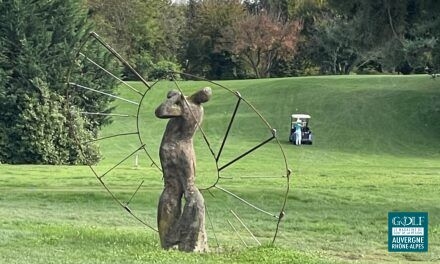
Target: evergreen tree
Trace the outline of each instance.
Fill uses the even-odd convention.
[[[82,1],[70,0],[9,0],[0,2],[0,47],[2,56],[0,58],[0,113],[0,161],[4,163],[15,163],[73,164],[95,162],[100,158],[96,145],[80,143],[94,139],[98,130],[107,120],[101,118],[85,119],[78,113],[82,111],[108,111],[109,99],[103,96],[95,95],[89,98],[82,93],[73,91],[66,85],[69,70],[75,62],[77,48],[86,38],[90,25],[87,21],[87,9]],[[90,70],[90,74],[79,77],[83,80],[82,84],[87,85],[95,83],[110,90],[113,84],[96,69],[96,75],[92,69],[79,68],[71,73],[71,80],[76,81],[78,73]],[[102,53],[96,50],[95,57],[102,56]]]

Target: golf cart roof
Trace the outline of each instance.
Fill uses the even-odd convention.
[[[292,114],[292,119],[310,119],[311,117],[310,115],[304,114]]]

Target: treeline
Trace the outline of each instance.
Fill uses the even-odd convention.
[[[330,74],[393,72],[408,73],[440,70],[440,22],[440,3],[435,0],[224,0],[192,0],[176,3],[166,0],[0,0],[0,163],[84,164],[98,162],[99,151],[93,140],[97,137],[101,127],[110,122],[106,115],[95,115],[87,113],[111,113],[110,97],[94,92],[91,88],[112,94],[116,82],[108,74],[89,62],[96,62],[115,75],[129,80],[134,78],[133,73],[117,64],[105,49],[96,42],[85,42],[91,31],[96,31],[105,39],[146,79],[152,80],[162,78],[171,70],[211,79],[238,79]],[[68,83],[77,83],[91,89],[86,90]],[[81,46],[83,54],[77,53]]]
[[[136,69],[149,79],[158,78],[165,70],[177,70],[211,79],[234,79],[329,74],[397,72],[406,74],[437,70],[440,64],[440,45],[438,39],[440,35],[440,3],[434,0],[261,0],[190,0],[179,4],[166,0],[89,0],[90,15],[96,24],[96,30],[100,32],[135,65]]]

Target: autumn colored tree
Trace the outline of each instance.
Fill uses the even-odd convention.
[[[229,49],[234,54],[238,56],[247,66],[251,68],[256,78],[270,77],[271,72],[278,61],[286,57],[292,57],[295,53],[297,44],[299,40],[299,36],[302,25],[302,21],[291,21],[283,23],[271,17],[264,10],[257,14],[249,14],[236,23],[235,27],[226,29],[224,35],[231,40],[223,42],[224,48]]]

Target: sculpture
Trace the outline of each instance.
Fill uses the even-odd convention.
[[[204,112],[201,104],[207,102],[212,96],[211,88],[205,87],[187,98],[178,91],[169,91],[166,100],[156,109],[155,114],[158,118],[169,118],[162,140],[159,153],[164,179],[164,189],[159,199],[157,220],[161,245],[164,249],[177,248],[182,251],[195,252],[204,252],[208,250],[207,237],[205,227],[205,211],[204,198],[195,185],[195,173],[196,159],[193,144],[193,137],[202,121]],[[182,211],[182,196],[186,202]]]
[[[217,190],[229,197],[233,197],[237,203],[241,203],[254,209],[256,212],[271,216],[277,222],[273,229],[274,233],[271,244],[274,244],[280,229],[280,224],[284,216],[290,188],[290,179],[291,171],[288,166],[287,159],[281,144],[276,135],[275,131],[256,108],[239,93],[221,84],[211,81],[186,73],[169,71],[166,77],[168,85],[174,85],[179,91],[183,93],[179,87],[179,83],[175,77],[182,76],[186,79],[191,79],[208,82],[213,89],[217,89],[224,92],[232,102],[236,102],[235,109],[232,111],[225,110],[225,118],[229,112],[231,118],[228,124],[224,123],[216,123],[219,128],[224,126],[225,130],[223,140],[217,149],[213,148],[209,141],[210,133],[205,133],[199,125],[200,132],[203,136],[207,147],[211,153],[216,165],[212,168],[217,170],[217,177],[206,190]],[[126,189],[111,189],[108,183],[113,180],[112,176],[115,169],[120,169],[124,162],[129,161],[131,157],[145,154],[150,162],[149,165],[162,171],[158,162],[153,157],[148,146],[153,142],[157,142],[156,138],[150,136],[150,133],[143,133],[157,127],[145,123],[141,116],[146,113],[152,113],[144,111],[145,101],[150,100],[151,91],[164,82],[157,82],[150,84],[138,73],[134,69],[125,59],[102,38],[96,32],[90,32],[89,37],[85,38],[81,46],[75,50],[76,56],[67,73],[66,78],[66,84],[68,84],[68,89],[76,89],[75,94],[82,91],[104,94],[112,98],[117,99],[136,106],[131,108],[132,113],[107,113],[85,112],[84,109],[78,109],[80,115],[89,116],[99,115],[109,117],[114,116],[128,118],[135,117],[136,121],[127,123],[125,129],[117,134],[113,134],[95,138],[92,142],[99,142],[105,145],[109,139],[112,143],[121,141],[111,141],[116,137],[129,137],[121,144],[126,144],[128,149],[127,140],[134,139],[133,135],[137,135],[137,140],[135,144],[129,144],[137,147],[130,153],[120,153],[123,155],[119,161],[108,168],[105,165],[97,167],[93,164],[87,164],[94,176],[119,206],[120,206],[129,214],[146,227],[155,232],[159,231],[149,216],[145,219],[144,212],[145,206],[140,203],[135,204],[133,203],[142,191],[148,192],[152,189],[142,189],[145,180],[141,180],[133,189],[133,193],[128,200],[124,200],[126,196]],[[278,178],[285,182],[285,186],[284,195],[271,196],[271,201],[265,200],[264,205],[271,204],[270,208],[273,208],[274,203],[279,203],[278,197],[282,197],[279,213],[271,213],[272,209],[265,209],[266,206],[261,206],[261,201],[255,204],[252,200],[252,196],[248,198],[240,195],[224,187],[223,183],[230,182],[231,177],[222,177],[224,172],[231,176],[230,172],[225,171],[234,164],[245,160],[243,158],[258,150],[265,145],[274,141],[278,146],[280,159],[284,165],[286,175]],[[200,206],[203,202],[203,198],[199,193],[191,196],[197,198],[189,200],[196,201],[200,208],[197,215],[202,217],[202,224],[195,222],[198,228],[187,229],[177,223],[178,221],[183,222],[182,207],[182,198],[184,194],[183,188],[180,187],[180,195],[178,199],[170,198],[178,201],[178,214],[171,210],[165,211],[166,207],[173,207],[168,205],[164,205],[169,191],[164,191],[163,197],[161,197],[160,207],[162,211],[157,219],[161,230],[160,233],[162,245],[166,248],[180,247],[181,250],[194,251],[207,251],[206,234],[204,231],[204,213],[205,207]],[[240,154],[232,160],[229,160],[222,154],[226,152],[223,147],[228,145],[227,139],[234,136],[233,128],[237,122],[236,120],[243,106],[251,111],[253,117],[259,119],[266,128],[271,132],[268,138],[264,139],[257,145]],[[118,63],[137,77],[137,80],[143,83],[145,87],[141,89],[132,86],[128,83],[123,81],[101,66],[99,62],[91,59],[97,56],[87,56],[93,49],[88,49],[89,45],[95,45],[95,43],[99,44],[109,52],[109,54],[114,56],[114,63]],[[76,78],[73,72],[80,72],[83,74],[89,74],[85,70],[92,65],[99,68],[109,75],[117,81],[122,83],[124,88],[128,88],[136,97],[129,99],[107,92],[109,88],[101,83],[95,83],[90,87],[81,83],[76,83],[77,81],[81,82],[81,78]],[[183,113],[181,107],[188,107],[198,101],[195,105],[208,101],[212,91],[199,93],[200,98],[196,99],[194,94],[191,100],[180,95],[181,98],[176,97],[174,103],[168,103],[169,109],[168,117],[165,110],[166,102],[157,113],[160,117],[162,111],[162,118],[176,118]],[[223,204],[222,208],[228,211],[229,215],[235,218],[238,222],[251,236],[257,245],[262,245],[245,225],[243,221],[254,221],[260,219],[257,214],[249,215],[247,220],[243,214],[239,216],[230,208],[230,204],[220,200],[223,196],[212,196],[210,201],[206,203],[206,206],[219,203]],[[173,232],[181,230],[193,230],[193,238],[199,236],[204,239],[193,240],[196,246],[185,246],[183,238],[183,236],[176,234],[172,236]],[[277,175],[279,170],[275,171],[268,167],[266,171],[262,172],[266,166],[257,168],[261,175]],[[214,233],[216,229],[224,231],[224,222],[212,222],[212,232]],[[254,177],[240,177],[235,179],[234,183],[254,181]],[[101,153],[104,158],[110,156],[117,159],[119,156],[110,148],[105,148],[113,151]],[[239,238],[243,243],[245,247],[249,246],[245,242],[238,237],[230,235],[226,243],[234,242]],[[219,210],[212,211],[211,217],[215,217],[215,213],[219,212],[219,217],[225,218],[228,216]],[[76,141],[88,144],[80,135],[73,135]],[[89,159],[89,153],[81,147],[80,151],[85,159]],[[233,224],[228,220],[230,227],[229,232],[234,232],[238,235]],[[170,92],[167,101],[176,94],[181,94],[178,92]],[[170,213],[174,213],[177,217],[170,222]],[[217,245],[220,246],[217,236],[214,236]],[[195,236],[194,232],[201,229],[201,232]],[[193,111],[193,116],[197,121],[196,115],[196,111]],[[152,174],[153,179],[158,180],[159,178]],[[74,97],[69,97],[68,101],[74,99]],[[106,132],[114,132],[112,128]],[[187,203],[188,208],[194,207]],[[178,182],[174,180],[167,180],[170,182]],[[168,146],[164,145],[164,152]],[[215,227],[215,223],[222,226]],[[254,188],[251,183],[249,188]],[[252,143],[256,139],[252,137]],[[181,130],[175,129],[176,133]],[[199,119],[199,124],[203,120]],[[189,215],[188,211],[184,215]],[[271,238],[266,236],[266,240]],[[200,241],[205,241],[205,243],[200,243]],[[224,102],[225,107],[228,103]],[[193,103],[189,102],[195,99]],[[172,175],[167,172],[166,175]],[[244,140],[248,143],[251,141]],[[138,212],[142,211],[142,215]],[[164,164],[167,162],[163,160]]]

